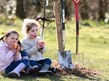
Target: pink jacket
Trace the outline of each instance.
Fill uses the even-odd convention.
[[[5,70],[11,63],[11,62],[19,60],[21,60],[22,56],[21,58],[21,54],[19,54],[19,56],[15,58],[14,57],[15,53],[13,51],[12,53],[12,49],[11,51],[7,46],[9,46],[5,43],[1,45],[0,46],[0,72]]]

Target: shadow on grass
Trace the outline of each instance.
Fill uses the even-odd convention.
[[[42,75],[44,76],[40,75],[23,75],[20,79],[24,81],[64,81],[61,76],[57,76],[59,77],[52,75]]]
[[[21,77],[20,78],[13,78],[13,80],[12,81],[16,80],[15,81],[87,81],[88,80],[88,81],[104,81],[98,77],[83,77],[83,76],[77,76],[72,74],[72,75],[67,75],[67,76],[66,75],[63,75],[63,76],[62,75],[48,75],[48,74],[45,74],[46,75],[32,74],[32,75],[21,75]],[[7,78],[6,81],[11,81],[11,80],[8,80],[8,78],[5,75],[2,75],[3,76],[2,78],[3,80],[6,78]],[[9,79],[11,79],[10,77]],[[108,80],[105,80],[108,81]],[[3,79],[4,78],[4,79]]]
[[[73,75],[69,76],[71,75],[65,76],[52,76],[48,75],[44,76],[40,76],[36,75],[37,76],[33,75],[24,75],[26,76],[22,76],[20,79],[24,81],[87,81],[85,80],[92,81],[102,81],[102,79],[95,77],[78,77]]]

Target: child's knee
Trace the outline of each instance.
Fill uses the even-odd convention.
[[[40,66],[40,65],[37,61],[31,60],[30,61],[30,65],[33,66],[35,65]]]
[[[51,59],[47,58],[44,60],[49,64],[51,65],[52,62]]]
[[[24,60],[25,59],[29,59],[28,54],[24,49],[22,52],[21,50],[22,59]]]
[[[28,56],[28,53],[24,50],[22,50],[21,53],[22,57],[27,56]]]
[[[30,63],[29,64],[29,60],[26,59],[22,61],[25,65],[27,67],[29,67]]]

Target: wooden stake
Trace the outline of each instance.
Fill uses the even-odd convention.
[[[63,51],[64,49],[63,40],[63,36],[61,24],[61,12],[60,5],[61,7],[60,3],[61,4],[58,0],[57,2],[54,2],[54,7],[53,5],[55,18],[57,32],[58,44],[58,49],[59,51]]]

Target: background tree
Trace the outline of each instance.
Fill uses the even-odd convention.
[[[108,2],[109,0],[99,0],[99,16],[98,20],[102,20],[100,19],[104,20],[105,18],[105,14],[108,10]]]
[[[67,20],[71,20],[72,17],[74,12],[74,7],[72,1],[73,0],[65,0],[66,3],[65,8],[65,16]]]
[[[79,12],[81,16],[82,19],[84,20],[89,18],[89,8],[87,0],[81,0],[79,4]]]
[[[17,3],[16,8],[16,16],[20,17],[21,18],[25,18],[26,17],[24,9],[24,3],[23,5],[24,1],[25,0],[17,0],[16,3]]]
[[[27,17],[32,18],[36,18],[38,16],[43,16],[43,12],[44,8],[43,5],[44,7],[44,1],[46,0],[2,0],[4,1],[0,0],[0,12],[1,12],[0,14],[4,13],[4,15],[6,15],[7,10],[6,6],[8,5],[12,5],[11,4],[7,4],[7,2],[12,1],[16,1],[17,5],[16,6],[16,16],[20,17],[21,18],[25,18]],[[109,12],[109,0],[90,0],[92,1],[86,0],[81,0],[79,6],[79,12],[80,16],[83,20],[87,19],[96,20],[104,20],[105,18],[105,14]],[[65,15],[66,19],[71,20],[72,17],[75,13],[74,5],[72,1],[73,0],[65,0],[66,3],[65,8],[65,13],[66,13]],[[61,1],[59,0],[48,0],[49,2],[48,6],[46,6],[46,16],[48,17],[52,16],[50,15],[53,14],[53,2],[56,1]]]

